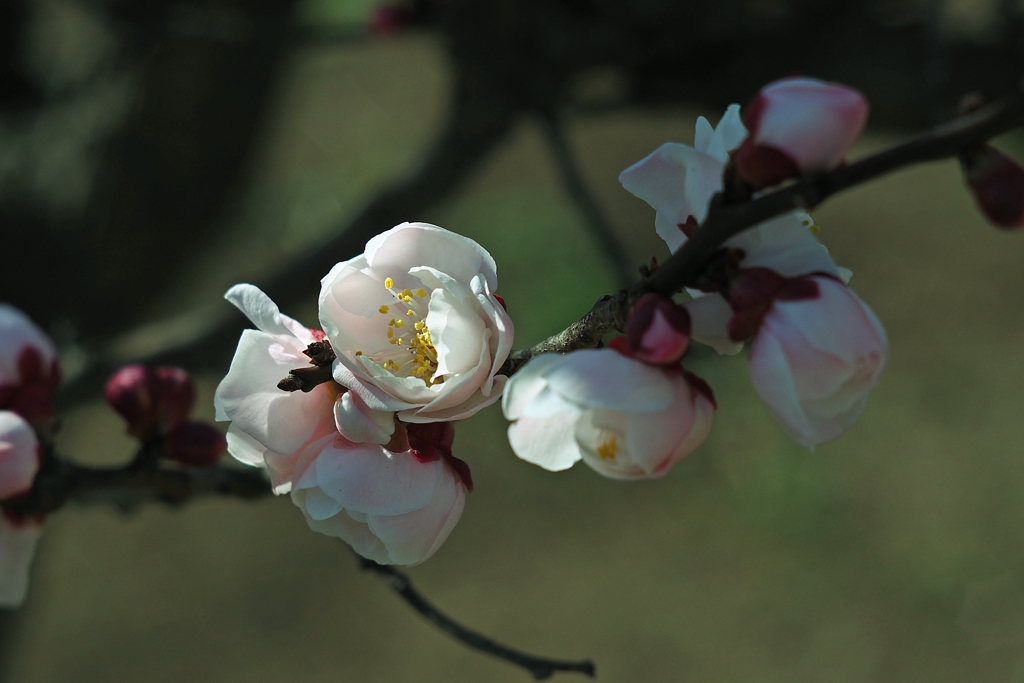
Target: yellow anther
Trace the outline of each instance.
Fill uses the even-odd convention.
[[[364,354],[363,353],[362,351],[356,351],[354,355],[356,356],[360,356]]]
[[[393,337],[394,333],[393,329],[392,329],[389,327],[387,331],[387,336],[390,340]]]
[[[417,330],[421,330],[425,327],[425,323],[421,321],[418,321],[414,323],[414,328]]]
[[[603,460],[614,460],[618,450],[616,434],[611,433],[605,433],[604,437],[597,449],[599,457]]]
[[[410,316],[415,316],[415,311],[412,310],[412,309],[408,309],[410,310],[407,310],[407,315]]]
[[[377,310],[382,314],[386,314],[389,312],[389,308],[387,305],[383,305]]]
[[[403,289],[401,293],[400,293],[402,298],[409,297],[411,296],[411,291],[408,289]]]
[[[398,370],[400,366],[398,362],[392,361],[391,363],[391,367],[392,371]]]
[[[392,327],[396,325],[396,321],[393,317],[389,322],[389,327]]]
[[[809,231],[814,235],[820,234],[821,228],[818,224],[814,224],[808,227]]]
[[[393,320],[392,323],[396,328],[400,328],[404,326],[404,320],[400,319],[396,319],[398,320]]]
[[[384,283],[385,289],[389,289],[393,288],[394,284],[394,280],[390,277],[386,277]]]
[[[812,221],[806,219],[802,221],[802,223],[805,227],[809,227],[812,225]]]
[[[417,297],[422,298],[426,297],[427,293],[426,289],[420,288],[415,292],[415,293]]]

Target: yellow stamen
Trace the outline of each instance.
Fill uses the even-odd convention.
[[[809,231],[814,235],[820,234],[821,228],[818,224],[814,224],[808,227]]]
[[[387,335],[388,339],[389,339],[393,338],[394,334],[394,330],[389,327],[387,331]]]
[[[393,288],[394,284],[394,280],[390,277],[386,277],[384,283],[385,289],[389,289]]]
[[[380,314],[387,314],[390,308],[386,305],[382,305],[378,310]]]
[[[602,460],[614,460],[618,449],[617,438],[614,433],[605,432],[601,442],[597,449],[597,453]]]
[[[396,319],[398,320],[393,320],[392,323],[396,328],[400,328],[404,326],[404,320],[400,319]]]
[[[414,322],[414,326],[416,330],[420,330],[424,329],[425,325],[425,323],[421,321]]]
[[[410,310],[407,310],[407,315],[410,316],[415,316],[415,311],[412,310],[412,309],[408,309]]]
[[[415,293],[417,297],[422,298],[426,297],[427,293],[426,289],[420,288]]]
[[[356,351],[355,354],[355,356],[359,356],[363,355],[363,352],[361,351]]]

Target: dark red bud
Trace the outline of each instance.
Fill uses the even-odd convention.
[[[129,365],[121,368],[108,381],[105,392],[106,401],[129,423],[129,433],[141,438],[146,438],[156,432],[165,432],[180,424],[186,419],[194,404],[195,392],[194,385],[188,373],[179,368],[165,367],[154,368],[141,365]]]
[[[453,455],[452,450],[455,433],[454,425],[450,422],[435,422],[426,424],[414,423],[405,425],[408,437],[409,450],[419,462],[432,462],[442,458],[455,473],[469,492],[473,491],[473,481],[468,464]]]
[[[992,223],[1003,228],[1016,228],[1024,226],[1024,168],[1017,162],[989,145],[984,145],[961,155],[960,159],[965,178],[980,209]]]
[[[626,326],[626,336],[632,356],[643,362],[656,365],[668,365],[678,363],[688,349],[691,324],[688,312],[676,304],[668,297],[658,294],[651,293],[643,296],[632,306]]]
[[[508,311],[507,306],[505,300],[500,296],[494,293],[494,297],[499,303],[506,312]]]
[[[168,433],[166,443],[166,457],[182,464],[193,467],[208,467],[215,464],[226,449],[227,445],[225,438],[219,431],[210,425],[200,422],[190,421],[177,425]]]
[[[796,162],[787,154],[770,146],[754,144],[749,136],[733,154],[737,172],[741,179],[757,190],[777,185],[788,179],[799,176],[800,172]]]
[[[19,383],[0,387],[0,409],[17,413],[27,421],[37,427],[51,418],[54,414],[52,396],[60,380],[59,364],[55,361],[47,366],[40,351],[35,346],[25,346],[19,353],[17,360]]]
[[[735,312],[728,324],[729,339],[736,342],[748,340],[755,336],[764,317],[770,309],[774,301],[796,301],[817,298],[820,290],[816,282],[809,277],[786,278],[767,268],[758,267],[741,270],[738,276],[730,285],[727,299]]]

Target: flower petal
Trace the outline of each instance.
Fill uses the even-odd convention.
[[[371,409],[354,392],[346,392],[337,399],[334,405],[335,420],[338,431],[347,439],[355,443],[373,443],[383,445],[389,442],[395,430],[394,413],[387,411],[380,411]]]
[[[569,468],[582,458],[575,436],[576,423],[580,416],[579,412],[555,414],[549,417],[523,417],[509,426],[508,437],[512,449],[519,458],[550,471],[561,471]]]
[[[325,448],[315,462],[316,485],[345,508],[370,515],[391,515],[402,514],[425,507],[431,499],[437,480],[437,468],[444,467],[441,461],[422,463],[409,453],[391,453],[379,446],[366,444],[345,444],[339,440]]]
[[[0,516],[0,607],[9,608],[18,607],[23,603],[27,593],[31,565],[42,529],[41,525],[32,523],[14,524]]]

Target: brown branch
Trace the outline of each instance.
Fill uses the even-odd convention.
[[[595,664],[591,660],[571,661],[551,659],[528,654],[505,646],[460,624],[438,610],[414,587],[407,575],[391,566],[379,564],[371,560],[357,556],[360,568],[372,572],[388,579],[391,587],[405,602],[434,625],[469,648],[488,654],[525,669],[537,680],[546,680],[559,671],[580,673],[591,678],[596,676]]]
[[[721,193],[713,198],[707,219],[684,245],[649,276],[615,295],[602,297],[586,315],[563,331],[529,348],[514,351],[501,369],[503,374],[511,375],[534,356],[549,352],[565,353],[573,350],[598,347],[604,335],[623,330],[631,306],[644,293],[655,292],[671,296],[686,286],[695,284],[709,262],[729,238],[766,220],[793,210],[814,208],[833,195],[911,165],[955,157],[963,151],[1024,124],[1024,91],[1005,101],[989,105],[940,126],[908,141],[830,172],[809,175],[792,184],[757,198],[733,204],[724,203]]]
[[[156,446],[151,445],[142,447],[130,464],[118,467],[95,467],[80,465],[51,453],[47,455],[30,491],[16,498],[0,501],[0,508],[19,517],[28,517],[52,513],[70,502],[112,504],[123,510],[133,510],[142,503],[153,502],[177,505],[202,496],[224,496],[245,499],[259,498],[272,494],[270,485],[259,470],[230,468],[218,465],[206,468],[186,468],[158,459]]]

